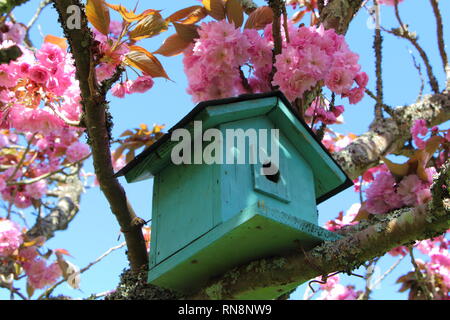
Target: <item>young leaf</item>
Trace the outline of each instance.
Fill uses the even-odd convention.
[[[208,14],[215,19],[220,21],[221,19],[222,21],[225,17],[225,9],[224,4],[222,0],[203,0],[202,2]]]
[[[154,13],[156,14],[149,15],[142,19],[130,33],[129,32],[129,37],[135,41],[155,36],[168,29],[168,24],[162,17],[159,13]]]
[[[262,6],[253,11],[249,16],[246,23],[244,28],[247,29],[258,29],[256,30],[262,29],[268,24],[269,24],[273,22],[273,12],[271,8],[267,6]]]
[[[393,162],[386,158],[383,157],[381,158],[388,168],[391,173],[394,177],[401,178],[411,173],[410,170],[410,163],[409,161],[403,164],[398,164]]]
[[[205,17],[206,17],[207,13],[206,9],[202,6],[190,6],[192,7],[185,8],[180,10],[169,16],[166,20],[168,22],[178,22],[184,24],[193,24],[201,20]]]
[[[33,295],[35,291],[35,288],[27,281],[26,287],[26,291],[29,298],[31,298]]]
[[[154,55],[143,48],[138,46],[131,46],[130,49],[131,51],[127,54],[125,58],[125,62],[132,66],[137,68],[154,78],[159,77],[163,77],[170,80],[163,67],[159,61]]]
[[[145,11],[138,15],[136,14],[132,11],[130,11],[121,5],[116,5],[105,3],[108,7],[118,12],[126,22],[131,23],[137,21],[139,21],[148,16],[160,12],[160,10],[149,9]]]
[[[292,23],[297,23],[303,18],[307,11],[306,9],[304,10],[298,11],[293,15],[291,19]]]
[[[160,54],[167,57],[174,56],[182,53],[189,45],[191,43],[184,40],[176,33],[166,39],[163,43],[160,48],[155,51],[154,54]]]
[[[233,22],[236,28],[240,28],[242,26],[244,18],[244,12],[240,1],[238,0],[227,0],[225,8],[226,8],[226,12],[227,18],[230,23]]]
[[[65,38],[62,38],[51,35],[47,35],[46,37],[45,35],[44,42],[45,42],[54,44],[60,47],[61,49],[66,50],[67,50],[68,47],[67,42]]]
[[[417,150],[415,153],[415,158],[418,162],[417,167],[417,174],[422,181],[428,181],[428,176],[425,170],[427,167],[429,161],[440,145],[444,139],[439,136],[433,136],[428,140],[424,149]]]
[[[360,221],[369,219],[370,213],[366,210],[365,209],[365,202],[363,202],[357,214],[353,220],[352,222],[358,222]]]
[[[110,19],[109,10],[104,0],[87,0],[86,9],[86,15],[90,23],[100,32],[105,35],[109,34]]]
[[[187,25],[181,24],[174,22],[173,24],[175,28],[177,33],[181,39],[189,43],[193,41],[194,39],[199,38],[199,35],[197,29],[198,27],[195,25]]]

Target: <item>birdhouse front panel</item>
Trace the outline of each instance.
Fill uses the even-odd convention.
[[[149,283],[187,293],[193,292],[212,278],[234,267],[258,258],[281,255],[292,250],[308,249],[324,241],[334,241],[340,237],[318,226],[317,204],[349,186],[351,182],[303,121],[292,109],[284,96],[279,91],[266,94],[250,95],[201,103],[164,136],[125,167],[118,175],[124,174],[129,182],[138,181],[150,176],[154,177]],[[200,121],[202,125],[201,136],[209,129],[216,129],[224,141],[220,149],[223,157],[221,162],[212,164],[174,164],[171,159],[171,152],[177,144],[171,138],[176,129],[185,128],[194,136],[199,135],[195,128]],[[246,292],[242,298],[273,298],[285,291],[292,289],[291,285]],[[203,150],[210,145],[210,139],[202,142]],[[237,135],[230,142],[226,141],[231,133]],[[266,132],[266,137],[260,136],[259,132]],[[278,135],[271,134],[277,128]]]
[[[224,145],[224,153],[245,153],[247,157],[245,164],[224,164],[220,166],[221,196],[221,220],[225,221],[233,217],[246,208],[257,204],[274,210],[278,210],[312,223],[317,224],[317,214],[315,189],[313,172],[310,166],[291,144],[283,132],[279,132],[279,140],[274,143],[278,149],[279,166],[277,175],[267,176],[261,173],[263,165],[268,162],[273,154],[271,149],[272,143],[270,134],[267,134],[268,141],[264,142],[259,141],[255,147],[250,145],[247,137],[244,151],[240,150],[236,139],[235,143],[231,149]],[[271,129],[276,129],[273,123],[265,116],[230,122],[220,125],[221,132],[226,136],[227,130],[242,130],[247,132],[265,130],[269,133]],[[259,159],[254,163],[249,163],[252,146],[254,153],[267,154],[267,158]],[[267,150],[258,150],[266,146]]]

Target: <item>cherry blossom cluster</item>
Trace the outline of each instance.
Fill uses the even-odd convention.
[[[62,275],[61,269],[56,261],[48,265],[47,263],[47,259],[41,256],[36,245],[30,246],[24,246],[24,235],[19,225],[12,221],[7,219],[0,219],[0,263],[2,263],[2,259],[12,258],[18,261],[27,276],[28,284],[35,289],[42,289],[56,282]]]
[[[96,68],[96,77],[99,82],[109,79],[114,75],[118,67],[124,62],[126,54],[130,51],[128,45],[121,39],[123,28],[122,22],[116,21],[111,21],[109,33],[107,36],[94,29],[93,28],[94,38],[98,43],[100,62]],[[130,80],[122,81],[114,85],[111,91],[112,95],[119,98],[124,98],[126,94],[141,93],[145,93],[153,87],[154,82],[151,76],[145,74],[134,80]]]
[[[290,101],[300,97],[307,91],[322,83],[332,91],[349,99],[350,104],[356,104],[362,99],[368,80],[367,74],[360,71],[361,67],[358,63],[359,56],[349,49],[344,37],[338,34],[332,29],[324,30],[323,26],[318,27],[311,27],[289,28],[290,43],[284,42],[285,47],[281,54],[277,56],[275,66],[277,71],[274,76],[273,84],[278,85]],[[352,88],[355,82],[357,86]]]

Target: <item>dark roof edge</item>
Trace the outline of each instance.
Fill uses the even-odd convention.
[[[346,178],[345,182],[334,189],[318,198],[317,199],[317,204],[322,202],[353,185],[352,181],[326,148],[317,137],[312,130],[300,116],[296,110],[292,107],[290,103],[281,91],[273,91],[271,92],[252,94],[246,94],[235,97],[213,100],[205,101],[201,102],[195,107],[184,117],[177,123],[163,136],[153,144],[142,152],[124,167],[115,174],[114,177],[119,177],[125,175],[135,167],[149,155],[167,141],[170,137],[173,131],[186,125],[193,120],[198,113],[208,106],[213,106],[240,102],[246,100],[252,100],[270,97],[278,97],[296,117],[314,139],[331,159],[334,163],[344,174]]]

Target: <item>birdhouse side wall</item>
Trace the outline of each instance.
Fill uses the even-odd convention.
[[[217,210],[217,199],[219,198],[216,178],[218,170],[217,165],[175,165],[171,164],[155,175],[153,199],[152,220],[152,240],[150,258],[151,267],[161,262],[206,233],[214,227],[216,223],[213,212]]]

